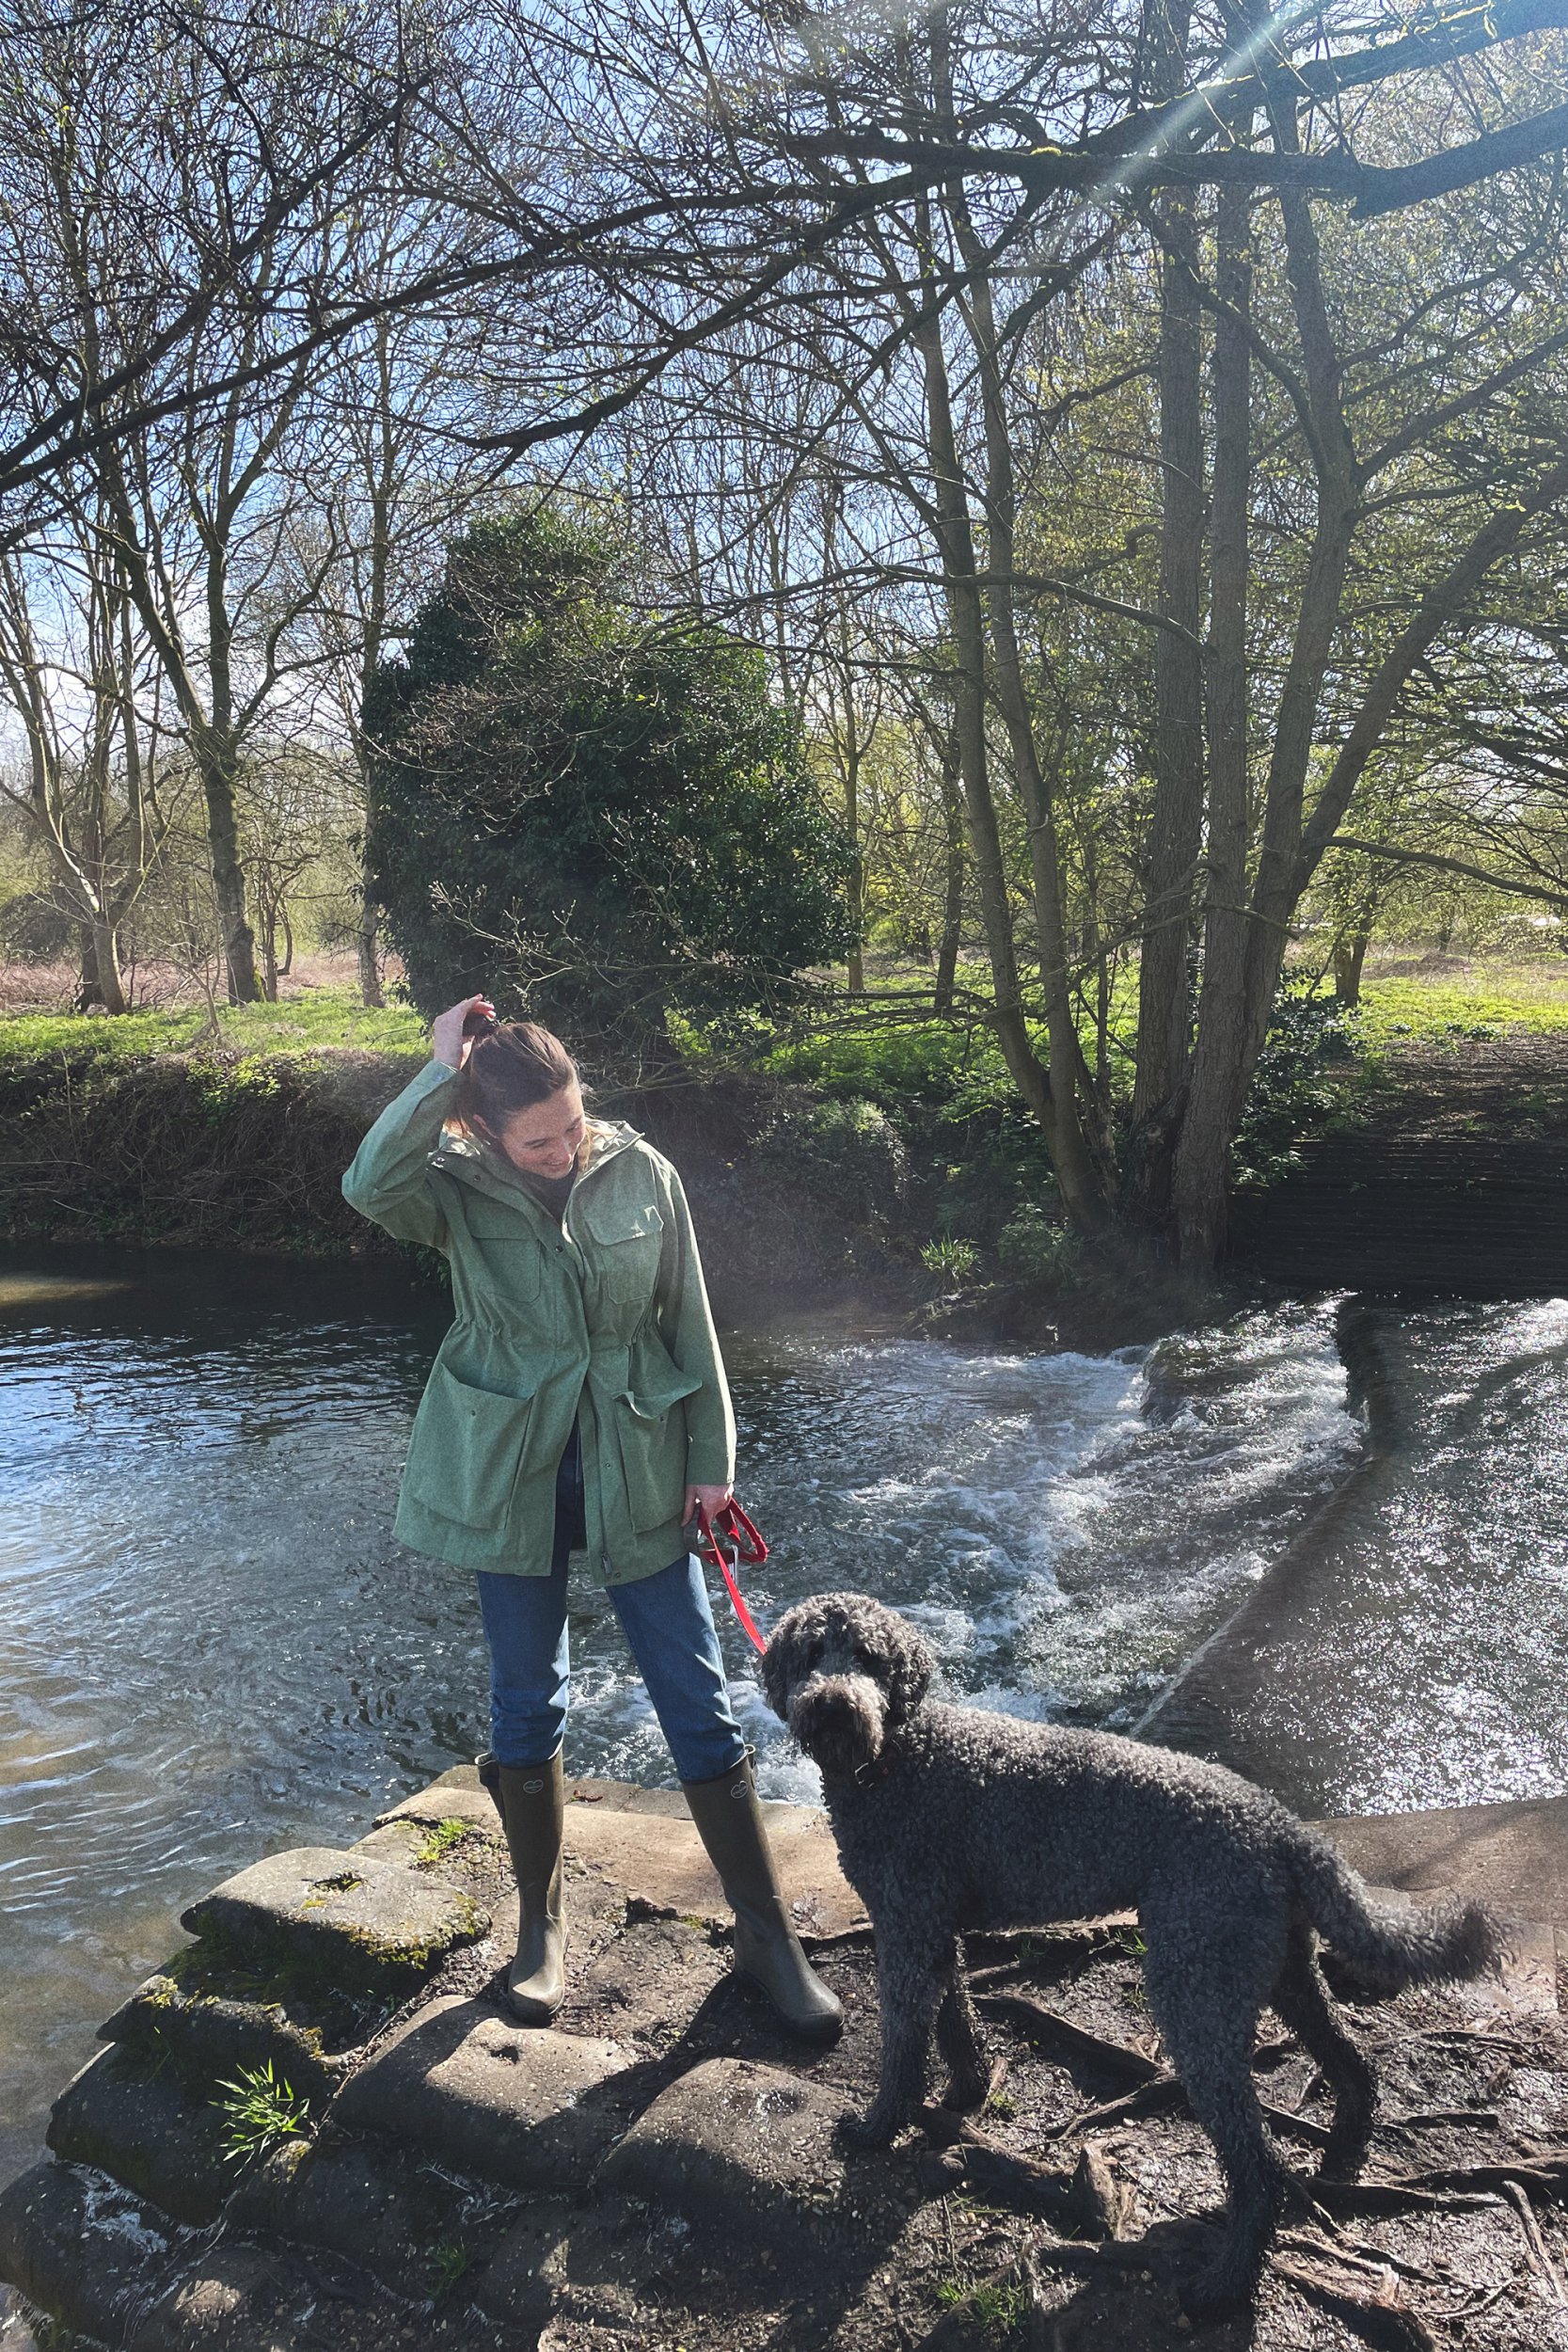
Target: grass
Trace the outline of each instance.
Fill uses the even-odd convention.
[[[248,1055],[309,1052],[349,1048],[377,1052],[426,1053],[429,1031],[413,1008],[399,1005],[376,1011],[366,1008],[349,989],[322,989],[278,1003],[219,1008],[215,1031],[204,1008],[136,1011],[115,1018],[53,1013],[0,1014],[0,1061],[24,1060],[56,1052],[77,1055],[87,1049],[97,1059],[131,1061],[203,1046]]]
[[[428,1865],[436,1862],[468,1838],[482,1835],[474,1824],[457,1817],[451,1817],[441,1820],[432,1827],[422,1842],[414,1851],[412,1858],[416,1865]]]
[[[938,2305],[948,2311],[967,2303],[979,2331],[989,2341],[1003,2342],[1021,2325],[1028,2310],[1028,2299],[1022,2286],[997,2280],[977,2281],[961,2276],[940,2280],[935,2293]]]
[[[230,2095],[212,2103],[225,2118],[223,2151],[226,2162],[243,2163],[262,2155],[285,2141],[305,2137],[309,2122],[309,2102],[294,2093],[287,2080],[277,2075],[271,2058],[261,2067],[242,2068],[235,2079],[219,2082],[218,2089]]]
[[[1376,1050],[1410,1043],[1452,1043],[1467,1038],[1568,1032],[1568,958],[1518,960],[1478,957],[1462,970],[1422,975],[1406,971],[1370,972],[1364,977],[1358,1028],[1367,1047]]]

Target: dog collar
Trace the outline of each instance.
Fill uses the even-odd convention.
[[[895,1743],[888,1739],[876,1758],[856,1766],[850,1776],[854,1785],[862,1789],[878,1785],[888,1777],[897,1757]]]

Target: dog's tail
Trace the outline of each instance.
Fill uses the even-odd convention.
[[[1416,1984],[1474,1978],[1497,1965],[1506,1945],[1502,1929],[1493,1915],[1478,1902],[1454,1899],[1429,1908],[1381,1903],[1326,1838],[1298,1823],[1291,1851],[1291,1868],[1302,1904],[1316,1930],[1370,1987],[1390,1994]]]

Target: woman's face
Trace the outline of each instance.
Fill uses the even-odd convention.
[[[575,1080],[542,1102],[512,1113],[496,1136],[503,1153],[521,1172],[546,1177],[563,1177],[572,1171],[585,1134],[585,1120],[580,1089]]]

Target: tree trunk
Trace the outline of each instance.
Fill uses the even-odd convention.
[[[235,803],[235,758],[232,745],[205,730],[196,744],[205,802],[215,902],[227,973],[229,1000],[232,1003],[260,1002],[261,993],[256,971],[254,933],[247,918],[245,882],[240,857]]]
[[[1184,190],[1164,200],[1159,373],[1162,509],[1159,611],[1176,628],[1160,628],[1153,641],[1156,696],[1155,786],[1140,955],[1136,1069],[1125,1188],[1135,1214],[1151,1227],[1164,1227],[1169,1215],[1174,1130],[1186,1080],[1193,1015],[1191,970],[1194,902],[1202,837],[1204,779],[1202,665],[1198,644],[1204,531],[1200,310],[1195,284],[1198,231],[1193,199]]]
[[[986,739],[986,662],[984,619],[970,513],[958,452],[940,317],[929,299],[922,303],[911,336],[923,363],[938,543],[955,657],[954,727],[971,849],[993,984],[993,1025],[1006,1065],[1028,1109],[1051,1138],[1053,1121],[1049,1082],[1029,1037],[1020,987],[1007,881],[989,774]],[[1063,1200],[1070,1214],[1091,1215],[1091,1203],[1074,1204],[1063,1184]]]
[[[378,914],[375,905],[362,887],[361,905],[356,939],[360,993],[363,1004],[369,1009],[383,1009],[385,999],[378,961]]]
[[[1333,963],[1337,1002],[1351,1009],[1359,1004],[1363,966],[1370,937],[1370,929],[1362,928],[1350,934],[1342,935],[1335,944]]]
[[[933,1006],[940,1016],[952,1011],[961,932],[962,899],[964,881],[964,849],[961,801],[956,765],[943,756],[941,776],[945,838],[943,922],[938,956]]]
[[[1219,199],[1216,227],[1216,291],[1224,306],[1216,329],[1212,372],[1213,479],[1210,523],[1211,578],[1208,694],[1209,810],[1203,968],[1192,1082],[1174,1162],[1174,1191],[1178,1252],[1183,1261],[1211,1265],[1224,1248],[1228,1134],[1223,1113],[1231,1096],[1221,1076],[1242,1055],[1248,928],[1246,900],[1249,822],[1246,649],[1250,491],[1249,197],[1244,190],[1224,190]]]
[[[99,999],[109,1015],[122,1015],[130,1010],[121,970],[118,926],[106,917],[95,922],[92,928],[92,948]]]
[[[852,994],[863,993],[864,984],[863,954],[864,909],[864,870],[860,843],[859,781],[862,755],[855,706],[853,673],[847,660],[845,670],[846,726],[842,765],[846,824],[853,859],[848,883],[848,909],[854,940],[847,960],[847,990]]]
[[[1079,1085],[1084,1067],[1069,981],[1053,795],[1039,759],[1022,675],[1014,604],[1016,482],[992,297],[984,250],[960,191],[949,203],[955,232],[969,278],[968,318],[979,365],[987,455],[986,515],[991,583],[987,592],[996,700],[1007,735],[1017,785],[1027,822],[1037,934],[1049,1042],[1049,1116],[1045,1131],[1062,1198],[1076,1224],[1090,1226],[1101,1221],[1100,1189],[1079,1113]]]
[[[84,922],[78,924],[78,982],[74,999],[74,1009],[83,1013],[103,1002],[99,977],[96,946],[92,926]]]

